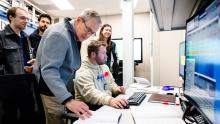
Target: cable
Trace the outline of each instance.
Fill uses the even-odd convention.
[[[134,124],[136,124],[135,118],[134,117],[131,111],[131,108],[129,108],[131,114]]]

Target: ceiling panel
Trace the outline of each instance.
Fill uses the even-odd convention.
[[[101,15],[110,15],[121,14],[120,5],[120,0],[69,0],[72,5],[73,5],[75,9],[73,10],[60,10],[53,4],[52,0],[27,0],[38,7],[49,14],[55,17],[66,17],[66,16],[70,17],[74,17],[78,15],[82,10],[87,8],[91,8],[95,10]],[[134,10],[135,13],[149,12],[150,8],[149,4],[149,0],[138,0],[138,2],[136,7]]]

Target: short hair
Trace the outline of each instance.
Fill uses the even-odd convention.
[[[101,24],[101,18],[99,14],[94,10],[90,9],[87,9],[83,10],[81,14],[80,15],[80,16],[85,22],[91,19],[91,18],[95,18],[99,24],[100,22]]]
[[[102,46],[106,47],[106,44],[105,44],[100,41],[95,40],[91,40],[91,43],[89,44],[87,49],[88,57],[90,57],[92,52],[98,53],[99,52],[99,48]]]
[[[17,9],[20,9],[26,11],[26,10],[20,7],[10,7],[12,8],[8,9],[7,14],[7,18],[9,22],[10,23],[11,23],[10,16],[15,17],[16,17],[16,13]]]
[[[40,14],[39,18],[38,16],[38,20],[40,23],[41,18],[48,18],[50,22],[51,25],[51,18],[49,14]]]

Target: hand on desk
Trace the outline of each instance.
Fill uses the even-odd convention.
[[[79,118],[84,119],[85,119],[86,116],[87,118],[91,116],[92,114],[90,111],[88,106],[84,103],[80,101],[77,101],[73,99],[69,101],[65,104],[65,105],[68,109],[75,113]]]
[[[122,108],[122,109],[126,106],[128,105],[128,101],[126,99],[120,98],[112,98],[110,101],[110,106],[120,109],[118,108]]]

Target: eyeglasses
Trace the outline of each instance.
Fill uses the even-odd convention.
[[[84,20],[82,20],[85,26],[84,31],[89,34],[91,35],[96,33],[94,32],[93,32],[91,28],[87,26]]]
[[[26,20],[29,21],[29,18],[25,16],[15,16],[22,20]]]

